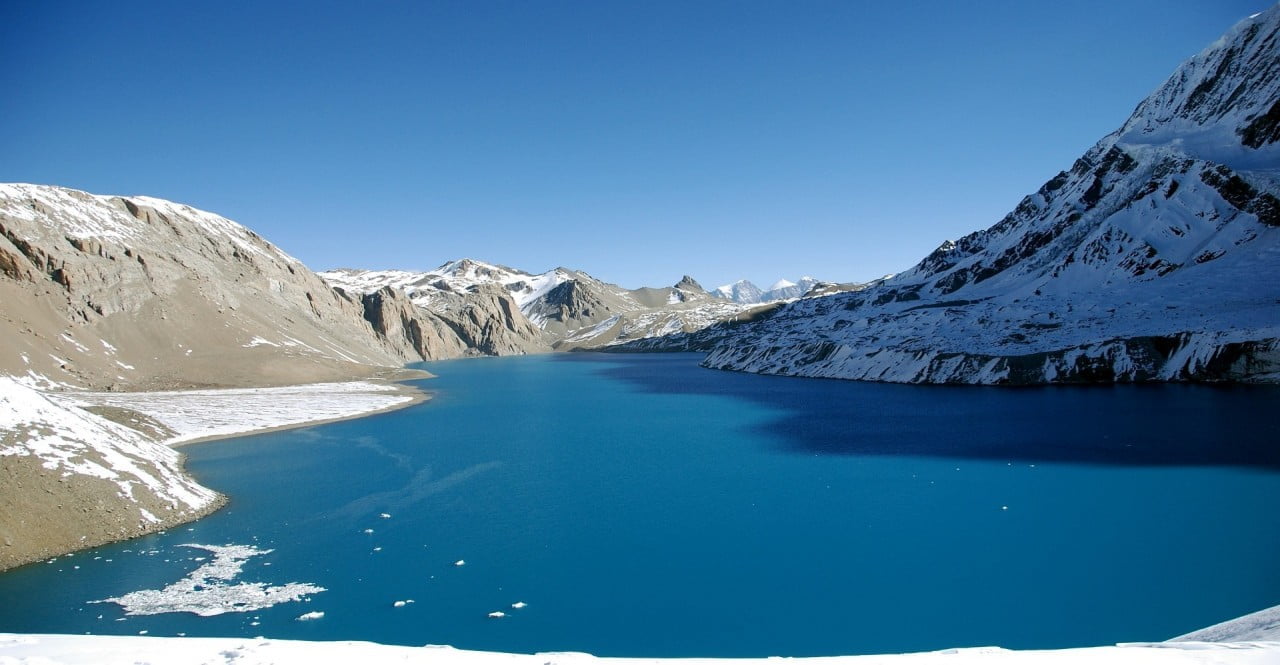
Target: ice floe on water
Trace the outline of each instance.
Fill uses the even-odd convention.
[[[111,602],[120,605],[128,615],[148,615],[175,612],[188,612],[203,616],[212,616],[230,612],[245,612],[268,608],[277,604],[299,600],[311,594],[326,591],[323,587],[311,584],[293,582],[281,585],[272,585],[260,582],[245,582],[233,583],[243,570],[244,563],[251,557],[268,554],[274,550],[262,550],[252,545],[228,545],[224,546],[187,544],[181,546],[205,550],[212,554],[213,558],[180,580],[159,590],[140,590],[117,597],[92,602]],[[319,617],[305,615],[308,619]]]
[[[320,619],[325,616],[325,612],[321,611],[313,611],[302,614],[295,618],[296,621],[310,621]]]

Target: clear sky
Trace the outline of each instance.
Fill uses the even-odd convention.
[[[103,194],[142,194],[180,201],[239,220],[316,269],[339,267],[427,269],[464,255],[537,272],[562,264],[629,287],[670,285],[687,272],[709,288],[745,277],[765,286],[781,277],[856,281],[906,269],[946,239],[991,225],[1125,118],[1181,61],[1201,50],[1239,19],[1270,6],[1263,0],[750,1],[272,2],[66,2],[4,3],[0,24],[0,181],[64,185]]]

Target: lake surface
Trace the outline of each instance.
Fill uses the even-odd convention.
[[[189,468],[202,482],[230,496],[229,507],[192,525],[0,574],[0,631],[350,639],[527,652],[561,650],[636,656],[737,656],[854,654],[996,644],[1012,648],[1049,648],[1163,639],[1280,602],[1280,433],[1275,415],[1280,393],[1275,387],[1140,386],[1015,389],[922,387],[769,377],[702,370],[693,355],[558,355],[428,363],[438,378],[421,382],[436,398],[417,407],[358,420],[188,447]],[[273,552],[246,560],[237,582],[311,583],[328,590],[266,609],[206,617],[185,613],[127,617],[118,605],[91,602],[172,584],[208,561],[209,553],[182,544],[253,545]],[[296,621],[308,612],[325,612],[320,620]]]

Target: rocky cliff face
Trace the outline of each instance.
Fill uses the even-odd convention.
[[[367,294],[357,295],[366,319],[378,333],[394,345],[399,353],[407,357],[417,357],[430,360],[460,357],[466,355],[472,349],[446,321],[430,312],[417,308],[402,291],[388,286]]]
[[[0,321],[5,353],[0,355],[0,373],[29,378],[34,384],[117,389],[295,383],[365,375],[415,358],[377,334],[366,321],[361,303],[343,297],[297,261],[247,229],[215,215],[158,199],[97,196],[63,188],[27,185],[0,185],[0,298],[4,303]]]
[[[1182,67],[1137,108],[1121,129],[1103,139],[1066,171],[1058,174],[993,227],[944,244],[910,270],[857,291],[797,301],[754,323],[716,326],[703,332],[635,346],[707,350],[708,367],[807,376],[928,383],[1022,383],[1171,380],[1280,380],[1280,280],[1270,279],[1280,268],[1280,138],[1276,130],[1280,87],[1280,6],[1242,22]]]
[[[550,347],[543,332],[529,321],[508,292],[497,284],[479,284],[460,294],[445,294],[435,300],[430,309],[442,318],[468,347],[483,355],[516,355],[549,351]]]

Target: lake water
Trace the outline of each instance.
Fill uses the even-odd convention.
[[[1280,432],[1275,415],[1280,393],[1275,387],[1141,386],[1015,389],[900,386],[757,376],[699,369],[696,355],[560,355],[431,363],[433,402],[355,421],[186,447],[191,472],[232,499],[227,508],[196,524],[0,574],[0,631],[350,639],[516,651],[579,650],[603,655],[702,656],[823,655],[905,651],[981,645],[1045,648],[1159,640],[1280,602]],[[328,590],[263,610],[206,617],[185,613],[126,617],[118,605],[89,602],[174,584],[210,554],[181,544],[250,544],[274,552],[248,559],[237,582],[312,583]],[[296,621],[307,612],[324,612],[323,619]]]

